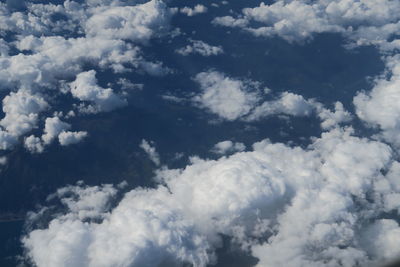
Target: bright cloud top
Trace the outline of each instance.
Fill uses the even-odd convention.
[[[204,160],[194,157],[191,164],[180,170],[161,170],[157,177],[166,184],[153,189],[135,189],[127,193],[114,209],[109,207],[107,199],[115,194],[112,187],[67,187],[59,197],[66,206],[65,214],[56,213],[47,228],[31,231],[23,240],[28,256],[39,266],[136,266],[154,266],[168,262],[178,265],[185,263],[201,266],[215,262],[214,250],[221,245],[220,233],[229,236],[244,249],[259,259],[258,266],[334,266],[340,264],[344,266],[365,265],[384,261],[400,255],[398,238],[400,230],[398,223],[391,219],[382,219],[382,214],[397,213],[400,205],[400,185],[397,178],[400,170],[400,163],[394,160],[391,148],[382,143],[352,136],[351,130],[335,130],[324,134],[307,148],[291,147],[279,143],[273,144],[266,140],[253,144],[253,151],[239,153],[216,160]],[[71,191],[79,196],[71,198]]]

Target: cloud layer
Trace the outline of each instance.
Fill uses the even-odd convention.
[[[98,187],[72,186],[59,190],[56,195],[66,207],[65,213],[55,213],[47,228],[32,230],[23,240],[28,256],[39,266],[141,266],[154,266],[167,262],[178,265],[184,262],[199,266],[215,262],[214,250],[221,245],[220,233],[229,236],[244,249],[259,259],[258,266],[342,266],[364,265],[387,260],[399,255],[397,236],[400,230],[396,220],[382,218],[384,214],[397,213],[400,205],[400,185],[397,178],[400,170],[400,163],[394,160],[391,148],[382,143],[353,136],[351,129],[336,129],[324,134],[305,149],[270,142],[266,140],[253,144],[253,151],[241,152],[215,160],[192,159],[192,163],[183,169],[164,169],[159,171],[157,178],[162,183],[154,189],[135,189],[125,194],[113,209],[109,204],[117,189],[109,185]],[[30,218],[40,219],[40,213]]]
[[[127,105],[125,98],[110,88],[103,88],[97,84],[96,71],[90,69],[110,70],[117,74],[122,72],[143,71],[153,75],[161,75],[166,72],[160,63],[147,61],[141,51],[140,46],[156,36],[160,36],[168,30],[170,17],[172,13],[162,1],[154,0],[144,3],[132,4],[122,1],[85,1],[81,3],[66,0],[63,4],[37,4],[29,2],[13,3],[0,3],[0,32],[12,34],[16,42],[10,42],[0,39],[0,77],[1,89],[11,91],[3,100],[3,110],[6,116],[1,120],[0,149],[9,149],[18,144],[18,140],[36,128],[40,128],[44,121],[43,112],[57,112],[61,118],[63,113],[76,115],[101,112],[108,112]],[[56,110],[54,97],[68,95],[75,99],[69,110]],[[84,137],[83,131],[78,133],[66,132],[61,135],[60,143],[65,145],[76,143]],[[29,147],[39,147],[38,138],[29,137],[25,143],[28,150],[40,152],[44,149],[29,149]],[[70,86],[65,85],[70,81]]]

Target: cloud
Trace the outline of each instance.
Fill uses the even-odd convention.
[[[259,259],[258,266],[301,266],[366,265],[389,260],[400,253],[396,237],[400,230],[399,225],[392,220],[382,219],[382,215],[396,211],[400,204],[400,199],[390,205],[385,195],[400,193],[398,178],[400,168],[390,147],[383,143],[353,136],[353,129],[336,129],[325,133],[307,148],[293,147],[264,140],[253,145],[253,151],[241,152],[215,160],[206,160],[192,157],[191,164],[182,169],[161,169],[156,178],[163,183],[153,189],[137,188],[125,194],[114,208],[104,203],[113,203],[92,197],[87,202],[86,197],[100,191],[101,187],[85,187],[73,190],[92,190],[90,194],[68,197],[70,189],[64,189],[65,195],[58,196],[67,208],[64,213],[55,212],[47,228],[31,230],[23,240],[26,251],[31,260],[39,266],[66,266],[72,263],[76,266],[154,266],[168,261],[176,264],[187,263],[202,267],[214,262],[214,252],[221,244],[220,234],[229,236],[245,250],[251,253]],[[40,213],[33,218],[40,219]]]
[[[71,94],[76,98],[82,101],[86,101],[92,104],[92,105],[83,106],[80,110],[84,112],[90,113],[105,112],[111,111],[117,108],[127,105],[127,101],[120,96],[114,93],[114,91],[110,88],[105,89],[97,85],[96,71],[92,70],[91,71],[83,72],[77,75],[75,80],[70,84],[71,90]]]
[[[247,120],[258,120],[264,117],[281,114],[295,116],[308,116],[313,112],[314,102],[311,100],[306,100],[300,95],[295,94],[287,92],[283,92],[279,98],[275,100],[267,101],[256,107],[247,118]]]
[[[100,37],[107,39],[115,39],[130,40],[136,42],[147,42],[155,33],[165,31],[168,27],[168,22],[171,14],[162,1],[158,0],[152,0],[141,5],[131,6],[122,6],[108,7],[100,6],[94,11],[94,15],[87,20],[85,27],[86,34],[90,37]]]
[[[24,141],[24,145],[26,149],[32,153],[42,153],[44,150],[44,145],[42,141],[39,137],[35,137],[34,135],[29,135],[31,136],[25,137]]]
[[[200,14],[207,12],[208,8],[203,5],[199,4],[197,4],[192,8],[188,7],[184,7],[180,9],[180,12],[188,16],[192,16]]]
[[[259,100],[257,93],[250,86],[252,85],[243,81],[228,77],[222,73],[215,71],[210,71],[197,74],[194,79],[200,86],[202,92],[193,98],[194,102],[198,103],[198,105],[204,108],[226,120],[235,120],[249,113],[252,108],[256,105]]]
[[[60,145],[65,146],[78,143],[82,141],[83,139],[87,137],[88,133],[85,131],[72,132],[70,131],[62,131],[58,136],[58,138]]]
[[[70,129],[71,125],[67,123],[60,120],[59,117],[55,116],[56,117],[46,118],[44,132],[41,138],[43,139],[44,144],[49,144],[56,138],[57,138],[60,133],[69,129]]]
[[[12,92],[2,100],[5,116],[0,123],[3,128],[0,140],[2,149],[9,149],[18,143],[17,139],[41,125],[43,111],[59,112],[54,105],[54,97],[70,92],[75,99],[70,109],[71,112],[81,111],[88,113],[107,112],[126,105],[125,97],[116,93],[111,89],[98,86],[94,71],[83,71],[84,65],[96,69],[111,70],[115,73],[134,71],[158,76],[167,74],[169,70],[157,61],[151,62],[146,60],[140,46],[148,42],[153,37],[162,35],[169,27],[169,22],[172,12],[162,1],[154,0],[144,3],[134,3],[130,1],[85,1],[81,3],[66,0],[63,4],[43,4],[29,3],[25,5],[23,1],[0,3],[0,31],[9,34],[15,42],[0,41],[0,88]],[[65,132],[59,141],[65,144],[73,143],[83,138],[84,132]],[[25,146],[30,147],[37,147],[37,138],[29,137]],[[30,110],[35,101],[38,110]],[[65,88],[68,83],[73,84],[72,88]],[[17,101],[27,101],[19,105]],[[59,87],[59,91],[53,89]]]
[[[323,107],[323,105],[317,104],[316,105],[316,110],[321,121],[321,128],[325,130],[330,129],[336,127],[340,124],[349,122],[352,120],[352,116],[349,112],[345,110],[343,104],[340,102],[336,102],[334,106],[334,111],[330,111],[330,110]]]
[[[375,85],[370,92],[361,92],[354,97],[354,104],[356,108],[356,113],[359,118],[371,126],[380,128],[383,131],[379,134],[386,140],[396,145],[400,145],[400,140],[398,136],[400,129],[400,121],[399,117],[400,113],[400,109],[398,102],[400,99],[400,94],[399,90],[400,82],[399,76],[400,72],[400,57],[396,54],[395,56],[387,58],[387,76],[378,77],[375,81]]]
[[[191,54],[198,54],[204,56],[209,56],[218,55],[223,53],[223,50],[221,46],[212,46],[202,41],[196,40],[190,40],[191,44],[176,50],[177,53],[183,55],[183,56],[187,56]]]
[[[301,42],[312,38],[314,34],[326,32],[332,32],[341,33],[353,39],[365,42],[375,42],[377,35],[369,34],[372,30],[384,32],[382,40],[386,40],[388,36],[394,34],[399,27],[394,25],[400,20],[399,12],[400,6],[398,2],[389,0],[379,1],[375,0],[369,1],[352,1],[342,0],[328,1],[320,0],[311,2],[303,0],[301,1],[284,1],[280,0],[270,4],[261,3],[259,6],[252,8],[246,8],[242,10],[242,14],[236,18],[229,16],[215,18],[213,24],[231,27],[239,27],[257,36],[263,36],[268,37],[276,35],[281,37],[290,42],[296,41]]]
[[[68,198],[62,197],[61,201],[69,207],[70,213],[51,222],[48,229],[35,231],[22,241],[29,249],[29,254],[38,266],[67,266],[71,263],[75,266],[155,266],[169,262],[186,262],[191,263],[195,266],[204,266],[208,259],[207,251],[208,247],[203,237],[195,233],[191,222],[184,219],[165,188],[151,190],[139,189],[129,192],[119,204],[109,213],[105,212],[110,199],[115,194],[115,190],[107,186],[83,189],[72,187],[63,189],[63,193],[73,194],[74,198]],[[102,218],[102,223],[84,223],[79,218],[97,218]]]
[[[17,93],[12,92],[3,99],[3,112],[5,113],[5,117],[0,121],[0,125],[6,129],[9,133],[17,137],[22,135],[28,132],[35,127],[37,122],[39,113],[43,111],[48,108],[48,104],[43,98],[43,97],[37,94],[32,94],[28,91],[24,90],[20,90],[16,92]]]
[[[159,155],[154,146],[150,145],[154,142],[150,142],[150,143],[144,139],[143,139],[140,145],[139,145],[144,151],[148,156],[151,161],[156,165],[159,166],[160,164],[160,159]]]
[[[74,132],[68,131],[72,126],[68,123],[61,121],[58,116],[46,118],[45,123],[44,131],[41,137],[36,137],[32,134],[24,139],[24,145],[26,149],[32,153],[42,153],[47,145],[51,144],[54,140],[58,138],[60,145],[65,146],[77,143],[81,141],[87,136],[87,132],[83,131]]]
[[[225,140],[227,141],[223,141],[216,143],[211,151],[211,152],[223,155],[229,153],[245,151],[246,147],[243,143],[237,142],[235,142],[235,143],[229,140]]]

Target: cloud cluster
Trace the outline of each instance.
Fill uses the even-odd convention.
[[[279,115],[284,115],[298,117],[308,116],[315,114],[321,121],[321,129],[328,129],[333,128],[343,123],[349,122],[352,118],[351,114],[343,108],[342,103],[336,101],[333,112],[322,104],[313,99],[306,99],[300,95],[288,92],[284,92],[273,99],[262,102],[262,94],[259,83],[252,81],[247,81],[228,77],[223,73],[216,71],[209,71],[197,74],[194,79],[200,86],[202,92],[196,95],[192,100],[198,105],[223,119],[231,121],[239,119],[250,122],[260,120],[264,118]]]
[[[400,5],[398,1],[388,0],[381,1],[377,0],[359,1],[337,0],[332,1],[320,0],[311,2],[304,0],[298,1],[291,0],[287,1],[279,0],[269,4],[262,3],[256,7],[243,9],[241,15],[237,17],[228,16],[215,18],[212,23],[229,27],[239,27],[257,36],[272,36],[277,35],[289,41],[303,41],[311,38],[314,34],[326,32],[333,32],[342,33],[360,42],[375,42],[377,39],[384,40],[389,36],[397,32],[400,26],[399,21],[400,17],[399,13],[400,9]]]
[[[69,94],[76,100],[70,108],[62,112],[78,114],[106,112],[125,106],[128,101],[110,88],[98,87],[94,69],[86,72],[85,68],[111,70],[116,73],[139,70],[154,75],[163,75],[166,71],[160,62],[147,61],[139,46],[146,43],[153,37],[162,35],[168,28],[171,11],[161,0],[153,0],[143,3],[135,3],[116,1],[86,1],[82,2],[66,1],[62,4],[37,4],[29,1],[0,3],[0,36],[12,35],[16,42],[8,42],[0,37],[0,88],[11,91],[3,100],[3,110],[6,116],[1,120],[0,149],[9,149],[18,143],[18,139],[38,127],[43,119],[41,112],[46,111],[60,112],[53,106],[54,96],[65,94]],[[78,142],[86,135],[82,132],[74,133],[65,131],[59,138],[60,143],[65,145]],[[25,143],[27,147],[39,147],[39,138],[29,137]],[[33,149],[39,152],[43,149]]]
[[[65,146],[78,143],[84,139],[87,135],[87,132],[83,131],[74,132],[70,131],[71,125],[68,123],[61,121],[58,116],[46,118],[45,122],[44,131],[40,138],[33,135],[26,137],[24,142],[25,148],[29,151],[33,153],[40,153],[44,151],[45,146],[51,144],[57,137],[60,145]]]
[[[205,6],[201,4],[198,4],[193,7],[194,8],[186,7],[180,8],[180,12],[188,16],[192,16],[207,12],[208,10],[209,9]]]
[[[221,245],[221,234],[231,237],[241,248],[259,259],[258,266],[345,266],[366,265],[391,259],[400,254],[398,234],[400,230],[398,223],[392,219],[383,219],[386,214],[398,213],[400,205],[400,185],[397,178],[400,170],[400,163],[394,160],[391,148],[383,143],[353,136],[351,129],[336,129],[325,133],[307,148],[292,147],[279,143],[274,144],[266,140],[253,144],[253,151],[237,153],[217,160],[205,160],[192,157],[191,164],[183,169],[170,170],[166,169],[160,170],[157,176],[162,183],[154,189],[135,189],[127,193],[114,208],[110,208],[106,193],[111,187],[68,187],[60,197],[67,209],[64,213],[56,213],[46,228],[31,230],[23,240],[27,255],[38,266],[135,266],[154,266],[167,263],[178,266],[185,262],[199,267],[215,262],[214,250]],[[87,192],[75,196],[78,192]]]
[[[204,56],[213,56],[221,54],[224,52],[222,47],[220,46],[213,46],[199,40],[188,40],[192,43],[191,44],[176,50],[177,53],[183,55],[183,56],[187,56],[191,54],[198,54]]]

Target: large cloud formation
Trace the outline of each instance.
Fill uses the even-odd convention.
[[[325,32],[342,33],[353,45],[374,44],[384,53],[387,71],[376,79],[372,92],[359,92],[354,99],[356,116],[368,126],[375,127],[377,134],[371,137],[358,137],[351,128],[340,128],[338,124],[352,119],[352,115],[337,101],[332,112],[313,99],[306,99],[300,95],[286,92],[269,100],[264,99],[259,83],[232,77],[214,70],[201,72],[194,77],[201,91],[191,99],[195,104],[222,119],[252,121],[275,115],[306,116],[316,113],[325,132],[305,148],[264,140],[253,144],[253,151],[242,151],[246,148],[228,141],[216,144],[215,152],[233,154],[214,160],[192,157],[189,165],[182,169],[170,169],[162,166],[156,176],[157,186],[153,188],[136,188],[124,194],[120,200],[116,197],[119,186],[108,185],[89,187],[80,184],[59,190],[53,197],[59,198],[65,210],[52,213],[49,207],[31,215],[29,221],[33,226],[23,239],[26,257],[37,266],[144,266],[183,265],[204,266],[218,262],[215,251],[222,246],[222,236],[228,237],[241,249],[257,258],[259,266],[363,266],[378,264],[400,256],[400,227],[398,223],[400,207],[400,164],[398,154],[400,122],[397,101],[400,97],[399,83],[400,59],[397,54],[400,44],[394,35],[399,30],[400,2],[390,0],[336,1],[292,1],[288,0],[244,9],[240,15],[215,18],[214,24],[241,28],[258,36],[279,36],[291,42],[310,40],[314,34]],[[9,95],[8,103],[24,101],[31,103],[31,112],[9,107],[25,123],[23,128],[4,125],[10,128],[0,132],[2,146],[7,148],[8,140],[15,142],[14,132],[23,132],[35,126],[35,115],[49,106],[39,93],[34,94],[23,81],[37,80],[44,83],[57,77],[44,72],[36,76],[36,67],[13,68],[6,44],[1,42],[0,51],[6,59],[3,70],[14,68],[20,70],[21,91]],[[115,27],[118,40],[112,40],[118,52],[106,49],[92,57],[102,66],[112,67],[115,71],[125,71],[125,64],[143,64],[140,51],[123,40],[129,39],[129,32],[118,22],[131,17],[124,14],[120,19],[100,22],[108,29]],[[39,19],[33,28],[32,20],[18,14],[3,20],[4,27],[21,33],[46,30]],[[19,41],[21,48],[40,52],[46,40],[58,41],[52,37],[27,37]],[[141,146],[158,164],[160,160],[155,148],[144,140]],[[25,141],[35,149],[48,137],[34,138]],[[107,90],[97,85],[92,72],[91,92]],[[89,7],[107,13],[97,1],[88,1]],[[0,75],[7,85],[17,82],[9,75]],[[75,12],[72,19],[78,20],[87,15]],[[90,38],[100,38],[95,26]],[[23,19],[22,27],[12,24],[17,19]],[[76,39],[67,39],[60,43],[83,42]],[[78,67],[72,78],[82,72]],[[76,57],[69,66],[77,66]],[[44,136],[51,134],[50,125]],[[26,90],[32,94],[24,96]],[[45,50],[50,56],[52,50]],[[91,100],[96,105],[96,97]]]
[[[383,143],[353,136],[351,128],[334,130],[325,133],[307,148],[293,147],[264,140],[253,145],[253,151],[236,153],[229,157],[223,157],[217,160],[207,160],[192,158],[190,165],[183,169],[161,169],[157,175],[160,185],[153,189],[135,189],[125,194],[113,209],[109,206],[116,189],[109,185],[99,187],[71,186],[61,190],[56,194],[66,206],[65,213],[56,213],[45,228],[32,230],[23,240],[29,258],[39,266],[149,266],[156,266],[168,263],[174,265],[185,263],[201,266],[215,262],[214,250],[221,245],[221,234],[229,236],[243,249],[259,259],[258,266],[362,266],[387,260],[400,255],[399,240],[400,227],[396,221],[388,218],[389,214],[398,212],[400,205],[400,184],[398,180],[400,163],[394,160],[392,148]],[[40,213],[32,217],[40,218]]]

